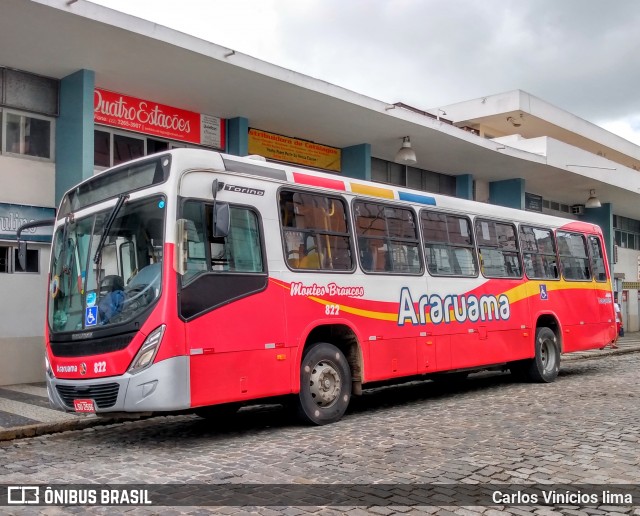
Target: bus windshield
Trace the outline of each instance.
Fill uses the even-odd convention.
[[[165,199],[159,195],[151,198],[123,203],[117,210],[113,208],[71,221],[59,227],[54,236],[50,275],[48,320],[50,329],[54,332],[72,332],[128,322],[137,316],[158,298],[160,293],[164,235]],[[111,226],[106,227],[107,220],[113,215]]]

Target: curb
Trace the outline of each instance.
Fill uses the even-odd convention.
[[[103,426],[118,423],[148,419],[155,416],[146,414],[138,415],[111,417],[98,417],[87,419],[82,419],[53,423],[38,423],[4,430],[0,430],[0,442],[24,438],[40,436],[68,431],[81,430],[98,426]]]
[[[597,359],[610,356],[622,355],[640,352],[640,342],[632,347],[630,346],[625,348],[621,347],[616,349],[607,348],[603,350],[591,350],[583,352],[570,353],[562,355],[562,362],[570,361],[592,359]]]

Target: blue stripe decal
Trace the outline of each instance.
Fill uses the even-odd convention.
[[[400,201],[401,200],[412,202],[429,205],[436,205],[436,200],[432,197],[426,196],[410,193],[400,191],[398,192]]]

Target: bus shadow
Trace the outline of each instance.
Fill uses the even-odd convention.
[[[115,431],[96,434],[96,438],[106,441],[117,441],[119,446],[138,445],[143,437],[148,447],[165,446],[163,436],[169,441],[183,443],[203,439],[226,441],[258,432],[270,432],[287,428],[309,428],[297,418],[295,407],[295,400],[292,398],[283,404],[266,404],[243,407],[237,414],[218,419],[204,419],[192,414],[155,417],[142,421],[126,423],[129,427],[127,432]],[[487,392],[513,385],[527,385],[506,372],[483,372],[471,375],[468,379],[449,382],[418,380],[381,386],[365,390],[362,396],[353,396],[346,417],[360,415],[396,407],[400,408],[408,405],[441,400],[481,391]],[[593,375],[597,373],[597,367],[593,364],[581,364],[577,367],[563,367],[558,376],[569,378],[575,376]]]

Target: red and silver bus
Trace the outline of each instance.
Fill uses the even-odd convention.
[[[193,411],[207,418],[249,403],[282,396],[295,400],[302,417],[315,425],[336,422],[366,385],[394,379],[460,377],[478,369],[501,368],[538,382],[551,382],[557,377],[562,353],[603,347],[615,339],[616,327],[610,276],[602,233],[596,225],[256,160],[193,149],[179,149],[130,162],[94,176],[66,193],[59,208],[53,234],[46,330],[46,377],[51,404],[64,411],[126,412]]]

